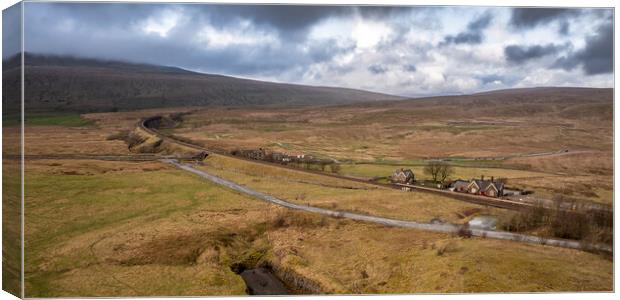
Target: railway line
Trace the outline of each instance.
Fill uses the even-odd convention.
[[[200,151],[205,151],[208,153],[213,153],[235,159],[291,170],[338,179],[377,186],[385,188],[398,189],[405,187],[415,191],[435,194],[475,204],[500,208],[514,210],[532,209],[537,206],[531,203],[500,198],[496,198],[449,191],[414,185],[388,184],[375,182],[363,179],[311,170],[296,168],[290,166],[264,161],[251,159],[232,155],[223,151],[215,151],[201,146],[186,142],[164,134],[148,125],[155,123],[161,120],[162,116],[154,116],[140,121],[137,126],[150,134],[154,135],[163,140],[181,145]],[[612,215],[611,209],[604,209],[599,206],[593,206],[592,210],[600,211],[607,214]],[[549,202],[542,202],[543,207],[549,209],[556,209]]]
[[[195,168],[175,158],[163,158],[161,161],[201,177],[215,183],[264,201],[292,209],[305,211],[338,218],[344,218],[396,227],[411,228],[423,230],[489,238],[575,249],[613,253],[613,246],[602,244],[595,244],[583,243],[579,241],[555,238],[547,238],[524,234],[475,228],[471,228],[467,225],[421,223],[417,222],[400,220],[328,209],[292,203],[263,193]],[[152,117],[141,121],[138,125],[141,129],[166,141],[179,144],[200,151],[210,152],[236,159],[256,163],[313,174],[388,188],[399,189],[406,187],[422,192],[433,193],[476,204],[485,205],[514,210],[530,209],[533,205],[502,199],[485,197],[436,189],[425,187],[409,185],[378,183],[356,178],[310,170],[304,170],[264,161],[243,158],[220,152],[213,152],[201,146],[185,142],[163,134],[147,125]]]

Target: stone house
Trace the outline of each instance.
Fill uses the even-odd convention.
[[[390,178],[390,179],[392,183],[409,184],[413,184],[415,181],[415,176],[411,169],[406,169],[406,170],[401,168],[395,171]]]

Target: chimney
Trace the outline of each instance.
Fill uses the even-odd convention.
[[[484,175],[481,175],[481,181],[484,181]]]
[[[494,182],[494,176],[491,177],[491,182]]]

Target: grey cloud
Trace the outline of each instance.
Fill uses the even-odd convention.
[[[329,17],[349,14],[353,13],[353,8],[345,6],[334,6],[282,5],[201,5],[201,12],[208,14],[211,21],[218,25],[234,25],[238,23],[239,19],[244,19],[252,21],[255,25],[270,28],[276,30],[282,35],[292,38],[303,39],[306,31],[310,26],[320,21]]]
[[[580,65],[582,66],[585,73],[589,75],[593,75],[613,72],[613,23],[610,21],[599,26],[596,34],[593,35],[586,38],[586,46],[580,50],[569,54],[569,55],[558,58],[551,67],[554,68],[561,68],[567,70],[571,70]]]
[[[563,20],[567,18],[581,14],[584,9],[556,8],[513,8],[511,12],[511,17],[509,23],[514,27],[520,29],[531,28],[557,20]]]
[[[519,76],[502,74],[496,73],[489,73],[491,74],[477,75],[476,74],[475,78],[481,81],[483,85],[487,85],[491,83],[495,83],[497,81],[501,82],[502,85],[511,85],[519,81]]]
[[[450,19],[445,17],[464,12],[480,12],[480,8],[450,7],[308,6],[262,5],[165,4],[127,3],[55,3],[27,2],[26,7],[26,50],[36,53],[57,54],[174,66],[197,71],[263,79],[268,78],[287,82],[321,84],[340,84],[349,87],[369,86],[374,90],[400,94],[397,81],[358,82],[358,72],[380,74],[394,70],[419,73],[421,76],[406,76],[414,82],[407,89],[407,93],[442,93],[449,89],[457,89],[425,79],[426,69],[418,68],[420,63],[433,67],[441,64],[444,74],[454,79],[477,80],[478,85],[495,81],[492,75],[504,76],[502,82],[511,82],[504,72],[513,72],[522,79],[523,71],[506,69],[516,61],[527,61],[533,57],[549,56],[530,65],[548,67],[562,53],[564,61],[559,59],[555,68],[582,68],[592,74],[609,70],[606,57],[606,35],[604,31],[590,37],[585,37],[568,27],[569,36],[560,39],[586,39],[590,46],[575,52],[568,48],[556,49],[548,45],[533,47],[517,45],[507,51],[506,62],[482,58],[463,47],[449,47],[456,44],[478,44],[486,42],[484,33],[493,21],[493,17],[508,11],[504,8],[490,8],[474,18],[463,28],[444,40],[440,35],[440,48],[434,40],[421,41],[410,38],[418,34],[441,34]],[[392,33],[371,49],[355,49],[354,36],[337,40],[310,40],[308,36],[313,26],[330,18],[349,19],[359,17],[373,20],[390,27]],[[231,35],[241,31],[251,35],[250,42],[215,46],[201,39],[199,34],[206,25]],[[182,15],[178,23],[164,37],[154,33],[145,33],[142,22],[166,16],[169,10],[178,10]],[[274,38],[275,42],[252,42],[256,31]],[[470,72],[462,72],[461,68],[471,68],[481,72],[491,72],[488,76],[478,77]],[[611,12],[591,11],[600,15],[588,15],[588,19],[601,20]],[[551,24],[552,28],[560,30],[561,20]],[[335,59],[346,54],[351,54],[352,60]],[[374,64],[360,66],[368,57]],[[512,39],[514,32],[505,32]]]
[[[471,31],[480,31],[486,29],[490,24],[492,20],[492,15],[488,13],[487,13],[475,20],[474,20],[468,24],[468,29]]]
[[[409,72],[416,72],[417,70],[416,66],[412,64],[406,64],[404,67],[405,70]]]
[[[388,68],[384,66],[376,64],[372,65],[371,64],[368,68],[369,71],[374,74],[383,74],[387,72],[388,70]]]
[[[331,60],[334,56],[344,54],[352,51],[356,49],[356,44],[352,42],[351,43],[347,43],[343,46],[338,46],[338,41],[331,39],[318,43],[314,43],[309,46],[309,55],[313,62],[321,62]]]
[[[482,43],[483,39],[483,30],[487,28],[490,24],[492,20],[492,14],[487,13],[482,16],[470,22],[467,27],[467,31],[460,33],[456,35],[450,35],[445,37],[444,40],[440,45],[457,44],[478,44]]]
[[[2,21],[2,34],[3,38],[2,43],[3,59],[5,59],[15,55],[21,52],[21,2],[6,9],[2,12],[3,16]]]
[[[557,53],[569,46],[563,45],[548,44],[543,46],[541,45],[528,46],[524,46],[512,45],[505,47],[504,53],[506,60],[510,63],[523,63],[530,60],[540,58],[549,55],[559,54]]]
[[[570,23],[566,21],[563,21],[560,25],[560,27],[558,31],[561,35],[567,36],[569,34],[570,30]]]
[[[586,39],[586,47],[578,56],[583,62],[585,72],[590,75],[594,74],[609,73],[613,72],[613,23],[609,22],[601,26],[597,34]]]
[[[482,81],[483,85],[497,81],[504,81],[504,76],[503,76],[496,74],[491,74],[487,75],[477,76],[478,79]]]

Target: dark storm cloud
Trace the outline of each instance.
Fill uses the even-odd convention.
[[[21,52],[21,6],[21,2],[8,8],[3,11],[2,26],[2,34],[3,38],[2,43],[3,59],[5,59],[15,55]]]
[[[307,29],[318,22],[329,17],[350,14],[353,12],[353,8],[345,6],[324,6],[298,5],[294,6],[290,5],[200,5],[199,11],[209,16],[210,20],[217,26],[234,25],[241,19],[249,20],[259,27],[265,27],[276,30],[282,35],[291,38],[299,39],[304,37]]]
[[[388,70],[388,68],[384,66],[376,64],[375,64],[368,66],[368,70],[372,73],[377,75],[386,73]]]
[[[583,68],[588,75],[610,71],[608,49],[610,33],[601,27],[598,34],[583,36],[612,14],[611,10],[582,12],[579,18],[593,23],[579,22],[584,28],[577,31],[570,13],[555,13],[555,20],[550,26],[558,31],[548,38],[574,42],[583,38],[589,45],[577,52],[558,44],[528,46],[526,37],[520,32],[494,28],[494,35],[484,36],[491,24],[508,22],[509,8],[337,6],[248,5],[112,3],[57,3],[27,2],[25,34],[27,52],[75,56],[174,66],[202,72],[306,84],[337,85],[355,88],[362,87],[392,93],[417,93],[434,89],[439,93],[464,89],[476,89],[475,85],[518,84],[515,80],[501,76],[506,72],[515,73],[516,78],[524,78],[523,73],[538,67],[550,67],[550,61],[558,60],[552,68],[561,69]],[[400,80],[364,81],[369,75],[384,74],[394,78],[394,72],[416,72],[416,76],[408,76],[411,82],[406,89],[397,88]],[[550,23],[549,16],[534,18],[522,14],[512,20],[518,24],[539,24]],[[454,17],[475,16],[462,28],[454,30]],[[458,45],[487,44],[481,53]],[[505,60],[498,60],[485,54],[500,50],[505,52]],[[454,81],[437,80],[437,72],[451,77]],[[478,73],[462,72],[465,67],[490,76],[476,77]],[[516,62],[530,62],[526,68],[512,68]],[[512,40],[515,45],[503,49],[500,45],[506,40]]]
[[[470,22],[467,27],[467,30],[456,35],[450,35],[445,37],[441,45],[456,44],[478,44],[482,43],[483,39],[483,30],[487,28],[490,24],[493,18],[491,14],[488,13]]]
[[[356,8],[360,15],[365,18],[378,19],[382,19],[396,17],[406,14],[408,14],[414,11],[421,12],[427,12],[433,9],[432,8],[424,7],[398,6],[360,6]]]
[[[552,68],[561,68],[567,70],[571,70],[580,65],[582,66],[585,73],[589,75],[593,75],[613,72],[613,23],[610,21],[599,26],[596,34],[586,37],[586,46],[582,49],[566,56],[560,57],[552,66]]]
[[[520,29],[537,27],[536,26],[549,23],[556,20],[564,20],[570,17],[573,17],[582,13],[583,9],[555,8],[513,8],[511,12],[510,24],[514,27]]]
[[[134,61],[157,64],[173,65],[196,70],[232,74],[254,75],[258,74],[267,75],[280,73],[292,68],[318,62],[329,61],[332,57],[352,50],[354,45],[331,41],[311,44],[305,53],[300,47],[306,35],[305,31],[313,24],[327,17],[354,11],[351,7],[304,6],[192,5],[150,4],[69,3],[26,3],[27,24],[26,43],[28,51]],[[265,43],[258,45],[238,45],[221,49],[202,46],[196,39],[196,33],[206,25],[225,30],[238,28],[241,20],[250,21],[253,29],[268,29],[279,36],[281,45]],[[141,23],[152,17],[164,16],[175,9],[183,11],[182,18],[166,37],[138,32]]]
[[[511,45],[504,48],[504,53],[506,60],[510,63],[523,63],[533,59],[537,59],[549,55],[556,55],[560,51],[566,48],[568,45],[564,45],[546,44],[548,45],[521,46],[515,45]]]

